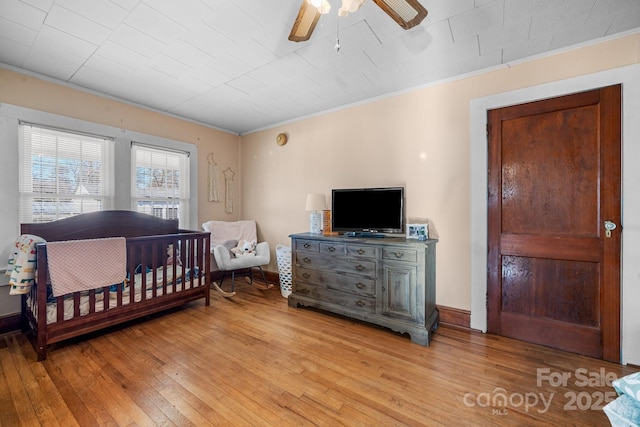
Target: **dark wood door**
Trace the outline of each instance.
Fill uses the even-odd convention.
[[[488,111],[489,139],[488,252],[488,332],[494,333],[615,362],[620,360],[621,122],[621,89],[619,85],[561,97]],[[608,235],[604,221],[612,221],[618,227]]]

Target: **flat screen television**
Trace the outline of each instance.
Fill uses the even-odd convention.
[[[332,189],[332,210],[331,214],[332,226],[332,231],[340,233],[404,233],[405,218],[404,211],[404,187],[386,187],[382,188]]]

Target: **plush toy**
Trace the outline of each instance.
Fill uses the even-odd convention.
[[[173,244],[169,244],[167,248],[167,265],[173,265],[174,256],[173,255],[174,249]],[[181,265],[180,254],[179,250],[176,255],[177,265]]]
[[[231,249],[231,251],[236,257],[249,256],[255,256],[256,241],[255,239],[250,241],[246,240],[239,240],[237,246]]]

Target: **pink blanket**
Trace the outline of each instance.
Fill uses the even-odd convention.
[[[122,237],[111,238],[65,241],[47,243],[47,253],[50,279],[54,297],[78,291],[93,289],[123,282],[126,277],[126,239]]]

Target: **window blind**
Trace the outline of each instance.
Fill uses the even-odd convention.
[[[44,127],[26,123],[20,123],[19,128],[19,222],[47,222],[83,213],[113,208],[114,192],[114,140],[109,138]]]
[[[189,181],[189,166],[188,153],[174,150],[153,147],[133,142],[132,147],[132,194],[134,210],[167,219],[179,219],[179,224],[186,224],[188,216],[188,201],[190,196]]]

